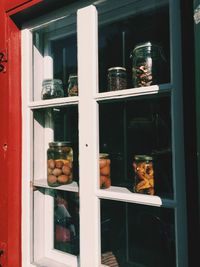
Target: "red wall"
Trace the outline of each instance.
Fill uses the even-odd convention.
[[[0,114],[1,118],[0,123],[0,247],[4,252],[0,259],[0,263],[2,267],[21,267],[21,143],[22,145],[21,138],[21,83],[21,40],[20,31],[10,17],[10,15],[41,1],[42,0],[32,0],[28,1],[22,0],[0,0],[0,53],[3,52],[8,59],[8,62],[1,63],[5,66],[4,72],[0,72]]]

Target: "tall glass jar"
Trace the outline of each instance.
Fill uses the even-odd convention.
[[[47,151],[47,179],[48,185],[53,187],[70,183],[73,181],[73,170],[72,172],[73,166],[73,152],[72,147],[69,146],[69,142],[51,142]]]
[[[127,81],[126,68],[120,67],[113,67],[108,69],[108,91],[112,91],[126,89],[127,87]]]
[[[134,178],[134,184],[133,191],[136,193],[141,193],[145,194],[154,195],[154,176],[153,159],[151,156],[147,155],[135,155],[133,162],[133,170],[135,175]]]
[[[111,161],[110,162],[109,154],[104,153],[100,153],[99,158],[99,162],[100,180],[100,187],[101,189],[105,188],[109,188],[111,185],[110,169],[110,165]]]
[[[161,47],[150,42],[145,42],[147,43],[140,44],[136,46],[133,50],[131,54],[132,60],[132,78],[133,86],[136,87],[150,86],[150,85],[163,83],[167,75],[166,70],[166,61]]]
[[[77,75],[70,74],[68,82],[68,96],[78,96],[78,79]]]
[[[43,100],[48,99],[63,97],[64,95],[63,85],[61,80],[57,79],[44,79],[42,85],[42,92],[41,96]]]

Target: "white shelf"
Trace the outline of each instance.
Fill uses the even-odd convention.
[[[61,185],[56,187],[52,187],[47,184],[47,180],[45,179],[41,179],[39,180],[35,180],[33,183],[33,185],[37,187],[41,187],[51,189],[60,190],[74,192],[78,192],[78,186],[77,182],[73,181],[72,183],[64,185]]]
[[[49,107],[59,106],[74,105],[78,104],[78,101],[79,97],[77,96],[73,96],[71,97],[55,98],[53,99],[41,100],[29,102],[29,108],[34,109],[44,108]]]
[[[39,267],[69,267],[71,266],[61,263],[60,263],[56,261],[49,258],[43,257],[45,258],[42,258],[34,262],[34,266],[35,265]]]
[[[176,201],[169,199],[163,199],[158,196],[146,195],[144,194],[134,193],[123,187],[111,186],[110,188],[97,190],[96,194],[98,198],[106,199],[122,201],[139,204],[143,204],[152,206],[156,206],[161,207],[159,206],[168,207],[175,207],[176,205]]]
[[[172,88],[172,85],[170,84],[163,84],[161,85],[154,85],[146,87],[142,87],[126,89],[122,90],[112,91],[107,92],[99,93],[96,94],[95,98],[97,101],[101,101],[113,99],[130,98],[152,94],[157,94],[169,92]]]

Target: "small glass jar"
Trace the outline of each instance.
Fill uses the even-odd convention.
[[[113,67],[108,69],[108,91],[122,90],[127,88],[127,79],[126,68],[120,67]]]
[[[63,97],[64,95],[63,85],[61,80],[57,79],[44,79],[42,85],[42,96],[41,96],[43,100],[48,99]]]
[[[47,151],[47,179],[48,185],[53,187],[70,183],[73,181],[73,151],[71,147],[69,146],[69,142],[51,142]]]
[[[68,96],[78,96],[78,79],[77,75],[73,75],[71,74],[69,75],[68,86]]]
[[[136,193],[141,193],[145,194],[154,195],[154,176],[153,159],[151,156],[145,155],[135,155],[133,163],[133,170],[135,175],[134,178],[134,184],[133,191]]]
[[[111,185],[110,168],[110,166],[111,162],[109,158],[109,154],[104,153],[100,153],[99,158],[99,162],[100,178],[100,188],[102,189],[109,188]]]
[[[132,60],[132,78],[133,86],[136,87],[150,86],[150,85],[163,83],[166,76],[167,75],[166,70],[166,61],[161,47],[150,42],[145,42],[147,43],[140,44],[136,46],[133,50],[131,54]]]

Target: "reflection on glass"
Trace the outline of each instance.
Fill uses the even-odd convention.
[[[72,254],[77,255],[79,254],[79,201],[77,193],[59,191],[55,191],[54,204],[54,247],[59,250]]]
[[[106,103],[99,104],[100,152],[109,154],[111,171],[110,173],[111,181],[111,185],[125,187],[133,192],[134,188],[138,188],[137,192],[153,195],[158,195],[164,197],[173,198],[172,162],[171,155],[171,128],[170,105],[170,98],[167,96],[151,98],[146,98],[142,99],[128,100],[122,102]],[[138,179],[137,181],[138,187],[135,187],[136,175]],[[136,164],[136,159],[141,162]]]
[[[34,30],[33,31],[33,62],[34,66],[33,79],[33,91],[32,96],[33,100],[49,99],[68,96],[68,82],[70,74],[77,75],[77,45],[76,22],[76,13],[73,11],[70,15],[46,24]]]
[[[169,28],[169,10],[168,1],[152,1],[145,0],[147,1],[129,1],[127,7],[124,2],[108,1],[113,2],[113,6],[110,2],[110,7],[116,6],[110,10],[108,5],[107,8],[107,14],[103,14],[103,5],[99,10],[99,62],[99,91],[102,92],[110,90],[108,75],[108,70],[111,68],[125,68],[127,79],[127,88],[151,85],[157,83],[166,83],[170,81],[170,55]],[[153,78],[149,74],[147,78],[146,72],[142,73],[142,69],[140,69],[140,81],[136,84],[132,71],[135,64],[135,52],[133,56],[133,49],[145,43],[151,43],[160,48],[156,56],[155,54],[155,50],[150,53],[143,52],[143,57],[144,61],[140,62],[144,68],[145,61],[149,67],[150,65],[149,60],[153,59],[154,63],[151,67],[151,72],[154,76]],[[141,58],[141,53],[137,53],[137,57],[136,61]],[[124,88],[124,86],[116,86],[119,88]],[[112,86],[112,91],[117,89]],[[154,79],[156,75],[158,79]]]
[[[175,246],[174,217],[174,213],[172,209],[161,208],[139,205],[125,203],[106,200],[101,200],[101,263],[111,267],[176,267]]]

